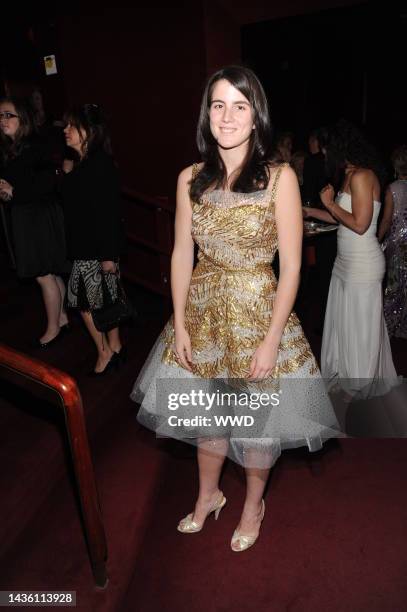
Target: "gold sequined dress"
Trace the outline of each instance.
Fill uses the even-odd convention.
[[[338,435],[338,425],[312,352],[295,313],[290,314],[281,340],[276,366],[269,380],[258,384],[246,381],[253,353],[263,339],[270,325],[277,284],[271,265],[277,250],[277,233],[274,205],[282,164],[271,172],[270,188],[249,193],[232,192],[216,189],[203,195],[200,201],[192,204],[192,236],[199,248],[198,261],[192,275],[185,313],[185,323],[191,339],[192,353],[192,373],[180,366],[174,353],[174,331],[172,317],[157,340],[135,383],[131,396],[134,401],[142,403],[137,420],[162,436],[170,436],[194,443],[203,438],[214,439],[227,437],[229,441],[228,457],[245,466],[270,467],[284,448],[306,445],[311,451],[320,449],[326,438]],[[199,426],[192,426],[169,425],[169,417],[197,414],[184,407],[170,412],[163,390],[172,393],[188,391],[191,385],[214,392],[220,380],[230,389],[248,395],[280,392],[281,402],[276,406],[274,401],[257,409],[245,407],[238,411],[236,404],[232,410],[232,419],[226,425],[207,421]],[[252,416],[256,422],[250,427],[231,423],[238,412]],[[200,408],[201,414],[209,418],[215,412]]]

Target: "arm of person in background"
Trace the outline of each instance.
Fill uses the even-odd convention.
[[[310,218],[314,218],[328,223],[333,223],[337,224],[338,222],[328,211],[312,207],[303,207],[302,212],[303,210],[303,217],[306,219]]]
[[[358,170],[353,173],[350,182],[350,187],[352,207],[352,213],[343,209],[333,200],[334,196],[333,186],[329,185],[322,190],[320,196],[324,205],[335,219],[359,235],[365,234],[371,223],[373,214],[373,188],[374,176],[372,171],[368,170]]]
[[[286,166],[282,171],[278,186],[275,207],[278,241],[280,270],[278,283],[270,326],[264,339],[260,344],[253,355],[248,378],[252,380],[261,379],[269,376],[276,364],[280,341],[288,319],[292,311],[299,285],[302,254],[303,223],[301,209],[301,202],[298,182],[294,171]]]
[[[190,364],[192,360],[191,344],[189,335],[185,327],[185,308],[193,269],[194,253],[194,245],[191,233],[192,221],[192,208],[189,193],[189,185],[192,175],[192,167],[188,167],[181,172],[178,179],[176,199],[175,232],[175,238],[171,261],[171,287],[174,311],[175,352],[180,362],[186,369],[191,370]]]
[[[388,232],[391,226],[393,215],[394,207],[394,203],[392,193],[389,187],[386,190],[384,207],[382,219],[379,227],[378,234],[378,239],[381,243],[385,236]]]

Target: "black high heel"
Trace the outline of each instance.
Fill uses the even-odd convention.
[[[45,349],[52,345],[65,336],[68,331],[70,331],[70,328],[69,323],[67,323],[62,326],[61,326],[59,331],[57,335],[53,338],[50,340],[46,342],[42,342],[38,340],[33,344],[35,344],[35,348]]]
[[[117,366],[115,356],[116,354],[114,353],[108,362],[103,370],[99,372],[94,371],[96,370],[91,370],[88,374],[89,377],[98,377],[103,376],[110,372],[113,368],[114,366],[117,370]]]
[[[121,347],[120,351],[114,353],[113,357],[118,367],[125,364],[127,360],[127,345]]]

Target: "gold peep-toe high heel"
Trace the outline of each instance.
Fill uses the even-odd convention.
[[[204,523],[200,524],[192,520],[193,514],[194,513],[190,513],[180,521],[177,527],[178,531],[182,533],[195,533],[200,531],[203,527]],[[207,517],[213,512],[216,521],[218,519],[220,511],[224,507],[226,503],[226,499],[221,491],[220,493],[220,497],[214,505],[209,511]]]
[[[234,552],[241,552],[253,546],[257,539],[258,539],[259,533],[256,535],[245,535],[241,533],[237,530],[235,530],[232,537],[231,542],[231,547]],[[262,498],[262,506],[260,522],[262,522],[264,517],[265,511],[265,503]],[[237,543],[239,548],[234,548],[234,544],[236,546]]]

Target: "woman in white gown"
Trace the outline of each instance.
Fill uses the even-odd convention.
[[[337,254],[332,273],[324,325],[321,356],[321,369],[323,377],[337,383],[351,395],[365,397],[384,393],[398,382],[392,358],[390,344],[383,314],[382,283],[385,271],[385,260],[376,235],[378,218],[381,206],[380,199],[381,188],[379,178],[381,170],[373,149],[356,128],[347,122],[341,120],[331,132],[325,150],[328,161],[333,161],[337,169],[344,170],[343,182],[335,200],[333,187],[329,184],[321,191],[321,199],[327,210],[304,209],[304,215],[339,224],[337,235]]]

